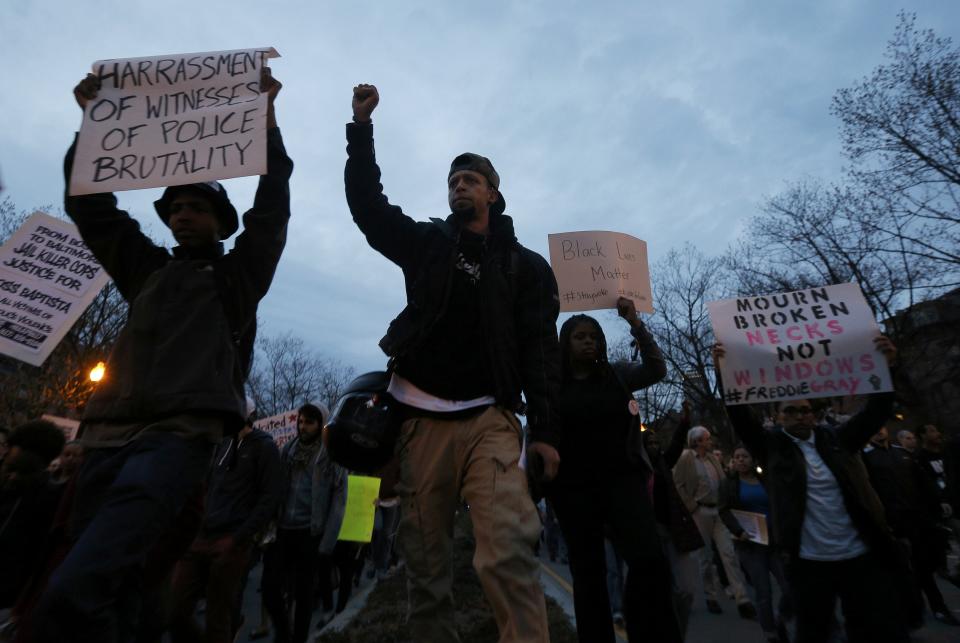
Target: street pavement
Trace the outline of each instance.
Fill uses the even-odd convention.
[[[685,643],[766,643],[761,628],[755,620],[746,620],[739,617],[734,600],[724,597],[721,601],[724,614],[716,615],[707,612],[702,594],[695,599],[686,637]],[[572,581],[568,566],[559,562],[550,562],[541,547],[541,557],[545,590],[567,610],[573,621]],[[934,620],[928,613],[925,626],[911,634],[911,640],[915,643],[960,643],[960,627],[949,626]],[[939,578],[938,583],[947,603],[953,610],[954,615],[960,620],[960,589]],[[626,633],[618,630],[618,641],[626,641]]]
[[[734,600],[724,597],[721,601],[724,612],[720,615],[713,615],[706,611],[702,595],[695,599],[685,643],[766,643],[757,621],[739,618]],[[541,557],[543,568],[542,578],[546,593],[554,598],[567,612],[573,621],[572,581],[568,566],[559,562],[551,563],[544,553]],[[260,605],[259,583],[262,566],[258,565],[251,573],[243,602],[246,621],[238,641],[250,641],[249,631],[259,623]],[[935,621],[928,615],[925,626],[911,635],[914,643],[960,643],[960,627],[951,627]],[[355,590],[345,613],[328,627],[336,627],[344,624],[360,609],[375,582],[368,579],[364,573],[360,587]],[[954,615],[960,618],[960,589],[939,578],[938,583],[948,605],[953,608]],[[618,641],[626,641],[625,632],[619,631]],[[320,612],[314,612],[315,624]],[[272,641],[272,635],[260,640]],[[311,639],[316,630],[311,629]]]

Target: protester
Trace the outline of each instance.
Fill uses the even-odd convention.
[[[870,477],[870,482],[884,506],[886,518],[896,537],[901,540],[909,553],[913,569],[913,577],[908,580],[914,586],[910,601],[902,602],[909,623],[919,626],[922,621],[922,590],[936,619],[947,624],[960,626],[947,607],[934,579],[934,572],[945,555],[947,543],[938,525],[941,512],[938,489],[932,479],[927,476],[913,456],[904,450],[892,447],[886,427],[881,427],[864,450],[863,459]]]
[[[245,425],[236,436],[224,438],[215,452],[208,478],[204,515],[199,533],[187,553],[175,568],[172,583],[172,598],[171,637],[174,642],[206,641],[210,643],[232,641],[239,624],[240,591],[254,544],[254,536],[263,529],[273,517],[282,494],[282,482],[278,449],[270,435],[252,427],[256,409],[248,398]],[[199,628],[194,619],[195,606],[200,597],[205,597],[205,629]]]
[[[661,543],[672,572],[672,586],[675,610],[680,628],[681,638],[685,636],[694,599],[700,585],[700,568],[699,557],[705,544],[696,524],[678,492],[672,476],[672,469],[683,452],[689,426],[690,409],[686,400],[683,404],[683,417],[673,432],[670,442],[665,450],[661,451],[657,434],[651,430],[644,431],[644,443],[654,469],[654,506]]]
[[[759,622],[769,643],[789,643],[783,620],[789,604],[789,592],[779,550],[773,540],[765,544],[752,541],[747,533],[734,515],[731,510],[744,511],[762,515],[766,525],[770,525],[770,502],[765,479],[758,474],[756,465],[750,452],[742,445],[733,450],[733,473],[722,482],[720,492],[719,515],[735,539],[735,547],[738,558],[750,579],[755,592],[755,602]],[[781,595],[779,616],[775,617],[773,609],[773,592],[771,577],[776,579]]]
[[[371,546],[373,563],[371,573],[379,579],[385,578],[390,570],[396,534],[400,516],[399,498],[390,494],[388,497],[378,497]]]
[[[132,631],[137,612],[133,581],[146,556],[176,518],[187,499],[200,485],[216,443],[243,425],[244,395],[243,384],[250,360],[258,301],[267,293],[284,245],[289,214],[288,181],[292,168],[276,124],[274,102],[281,85],[264,68],[260,90],[268,94],[267,174],[261,177],[253,208],[244,215],[244,230],[226,255],[221,242],[238,230],[237,214],[222,186],[216,182],[168,187],[154,206],[179,245],[170,252],[151,243],[131,216],[118,209],[112,193],[66,196],[64,209],[76,224],[83,239],[131,308],[106,365],[106,374],[87,403],[78,436],[88,453],[78,484],[71,531],[76,540],[68,556],[53,575],[38,608],[39,641],[115,640],[121,631]],[[73,91],[81,109],[97,96],[100,80],[91,73]],[[65,160],[65,175],[69,182],[75,147],[70,147]]]
[[[36,420],[21,425],[11,432],[8,439],[8,452],[0,467],[0,571],[0,609],[9,608],[14,604],[30,576],[41,571],[44,546],[58,506],[61,488],[51,482],[47,467],[62,451],[65,440],[63,433],[56,425],[44,420]]]
[[[447,177],[448,199],[452,214],[445,220],[415,222],[384,197],[374,151],[371,115],[380,98],[374,85],[354,87],[353,122],[347,125],[346,195],[351,214],[370,245],[403,269],[408,303],[379,344],[394,367],[389,392],[406,408],[398,446],[402,516],[400,540],[409,578],[410,628],[413,640],[440,643],[459,640],[454,624],[451,556],[454,513],[461,495],[469,505],[476,544],[474,564],[504,641],[543,642],[549,639],[544,598],[533,548],[540,534],[540,520],[528,492],[526,473],[519,466],[523,430],[514,413],[520,410],[523,390],[531,439],[527,456],[544,460],[545,478],[553,478],[560,462],[556,444],[556,391],[559,369],[556,323],[559,308],[556,282],[546,260],[518,244],[499,189],[500,179],[489,159],[471,153],[456,156]]]
[[[82,466],[84,455],[83,445],[77,440],[71,440],[65,444],[64,448],[58,459],[60,463],[52,480],[55,484],[63,484],[67,482],[75,476]]]
[[[904,429],[897,432],[896,436],[897,440],[897,446],[912,454],[916,454],[917,444],[917,440],[916,435],[911,430]]]
[[[274,627],[276,643],[304,643],[308,637],[314,606],[315,584],[319,575],[329,581],[330,575],[329,567],[344,513],[346,501],[346,472],[331,460],[321,438],[321,430],[328,417],[328,410],[320,405],[306,404],[298,409],[297,436],[284,446],[281,454],[283,499],[278,513],[276,542],[269,546],[264,555],[263,588],[264,600]],[[330,587],[321,587],[326,596],[321,625],[334,617]],[[292,631],[290,625],[290,611],[294,613]]]
[[[960,477],[960,437],[955,436],[952,441],[945,443],[943,434],[934,424],[923,424],[916,430],[921,445],[917,455],[918,461],[930,479],[934,481],[937,491],[937,498],[940,505],[940,519],[943,524],[952,534],[955,541],[960,544]],[[952,574],[947,573],[948,578],[955,584],[960,585],[960,567]],[[951,447],[954,452],[951,458]]]
[[[756,618],[756,611],[746,592],[744,580],[729,531],[720,518],[718,511],[720,483],[725,477],[722,465],[713,453],[712,437],[707,427],[695,426],[689,430],[687,437],[688,449],[683,452],[673,470],[673,477],[678,491],[695,522],[706,545],[705,551],[701,553],[700,563],[707,608],[713,614],[723,613],[718,599],[720,582],[714,569],[710,549],[715,543],[734,596],[741,618]]]
[[[548,493],[567,543],[573,580],[577,633],[581,643],[600,643],[615,640],[606,575],[604,544],[605,529],[628,569],[622,603],[628,637],[633,640],[681,641],[672,601],[670,570],[659,539],[653,501],[654,469],[642,441],[638,405],[632,394],[661,380],[666,374],[666,364],[652,336],[640,319],[631,300],[621,297],[617,304],[618,312],[627,322],[639,346],[642,362],[608,362],[606,338],[597,320],[585,315],[574,315],[563,324],[560,333],[562,376],[560,394],[561,406],[563,467]]]
[[[859,454],[871,436],[880,429],[892,411],[893,393],[870,394],[864,409],[836,428],[818,427],[810,400],[791,400],[777,403],[779,429],[765,430],[747,405],[727,405],[727,412],[736,432],[767,475],[771,512],[772,536],[788,557],[787,577],[796,610],[798,643],[821,643],[828,639],[838,596],[841,601],[849,643],[903,643],[909,640],[904,618],[897,600],[898,590],[890,564],[898,553],[884,517],[883,507],[870,484]],[[879,336],[874,342],[892,367],[896,359],[896,349],[887,337]],[[714,347],[714,360],[718,370],[726,349],[720,343]]]

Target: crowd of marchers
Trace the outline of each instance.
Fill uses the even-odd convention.
[[[370,406],[389,400],[395,443],[376,508],[373,541],[368,547],[338,539],[345,515],[348,470],[330,447],[331,412],[322,404],[306,403],[297,411],[297,436],[281,448],[254,425],[256,410],[245,394],[259,302],[269,289],[286,241],[292,170],[273,107],[282,85],[265,68],[260,89],[268,95],[267,164],[252,205],[241,217],[219,182],[167,187],[154,206],[178,244],[170,251],[150,241],[110,193],[66,197],[65,209],[131,309],[109,358],[107,374],[86,404],[77,439],[66,442],[60,427],[38,419],[4,432],[0,481],[0,609],[9,610],[3,636],[15,641],[65,642],[232,641],[242,634],[300,643],[344,610],[369,558],[371,578],[404,565],[408,585],[407,624],[413,642],[456,643],[451,557],[455,513],[468,510],[475,546],[473,562],[503,643],[545,643],[550,640],[537,550],[542,536],[551,558],[564,557],[572,574],[577,634],[582,643],[612,643],[619,625],[632,641],[683,642],[694,601],[702,593],[707,611],[720,614],[725,593],[770,642],[906,642],[927,617],[960,626],[938,589],[937,575],[957,580],[948,555],[960,535],[960,444],[929,423],[888,436],[896,393],[868,394],[848,416],[822,412],[817,400],[790,400],[758,409],[736,404],[726,410],[739,442],[729,455],[715,449],[709,427],[691,425],[690,410],[668,441],[642,429],[635,393],[664,379],[668,366],[631,300],[619,299],[616,311],[628,326],[640,360],[611,362],[604,332],[594,317],[575,314],[558,329],[558,286],[548,262],[518,242],[497,172],[489,158],[468,152],[454,157],[445,182],[451,214],[445,219],[413,220],[385,196],[374,147],[372,115],[380,100],[376,86],[361,84],[353,90],[353,121],[347,124],[346,200],[354,221],[370,246],[401,268],[408,301],[379,343],[389,359],[385,388]],[[260,578],[261,614],[244,614],[243,599],[250,578]],[[97,96],[99,79],[91,74],[73,90],[81,109]],[[893,341],[879,334],[874,344],[895,374],[899,357]],[[75,152],[72,146],[64,159],[68,181]],[[714,346],[714,364],[726,358],[724,346]],[[762,530],[749,529],[742,516],[754,516]],[[240,230],[230,251],[222,243]]]

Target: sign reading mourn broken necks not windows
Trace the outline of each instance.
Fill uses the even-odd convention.
[[[87,102],[70,181],[70,195],[77,195],[193,183],[266,173],[266,136],[267,94],[260,91],[260,73],[269,58],[279,56],[272,47],[94,62],[93,71],[102,83],[96,98]]]
[[[726,356],[720,364],[726,404],[747,404],[796,399],[867,394],[894,390],[885,358],[875,347],[873,341],[880,332],[870,309],[857,284],[839,284],[773,295],[744,297],[707,303],[716,339],[724,344]]]

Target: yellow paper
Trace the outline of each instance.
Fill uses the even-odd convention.
[[[347,486],[347,499],[345,512],[339,535],[337,540],[367,543],[371,542],[375,515],[375,503],[378,497],[381,480],[375,477],[348,475]]]

